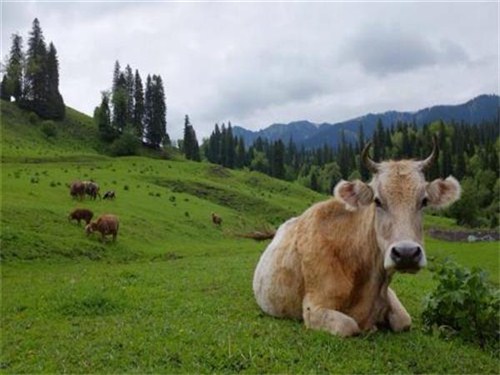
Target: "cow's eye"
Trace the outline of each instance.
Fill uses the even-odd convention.
[[[427,206],[428,204],[428,198],[423,198],[422,202],[421,203],[421,207],[423,208]]]
[[[379,198],[375,198],[374,201],[375,205],[378,207],[382,207],[382,204]]]

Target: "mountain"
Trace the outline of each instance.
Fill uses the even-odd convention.
[[[235,125],[233,132],[237,137],[243,137],[245,144],[250,145],[258,136],[273,141],[281,138],[285,143],[291,138],[296,144],[311,148],[322,147],[325,143],[335,147],[340,139],[343,130],[347,140],[355,141],[361,124],[366,137],[371,137],[380,118],[384,126],[390,126],[399,122],[414,123],[419,127],[440,120],[447,122],[464,122],[470,124],[477,124],[483,121],[491,121],[498,119],[500,99],[499,95],[481,95],[465,103],[457,105],[439,105],[412,112],[389,111],[377,114],[369,114],[349,120],[333,124],[327,123],[317,124],[307,121],[299,121],[286,124],[275,124],[255,132],[254,132]]]

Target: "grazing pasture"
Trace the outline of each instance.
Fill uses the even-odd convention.
[[[69,143],[60,146],[35,127],[30,129],[27,115],[17,110],[4,116],[8,121],[2,121],[2,187],[1,246],[2,272],[0,369],[6,373],[64,372],[83,373],[163,372],[172,373],[246,372],[253,373],[497,373],[500,364],[497,354],[452,338],[447,340],[423,332],[420,318],[423,297],[435,287],[431,270],[425,270],[417,275],[395,275],[392,285],[414,320],[412,331],[399,334],[383,331],[343,340],[323,332],[308,330],[299,321],[270,318],[259,310],[252,293],[252,279],[255,265],[268,242],[256,242],[238,235],[269,227],[300,213],[312,203],[327,198],[298,185],[272,179],[258,173],[226,170],[209,164],[139,157],[109,158],[98,153],[99,145],[90,143],[70,147],[77,140],[66,127],[80,120],[92,129],[87,117],[69,111],[68,124],[57,124],[57,136]],[[485,267],[494,282],[499,283],[498,243],[450,243],[427,238],[427,251],[430,265],[449,256],[464,265]],[[120,217],[120,233],[115,242],[102,243],[95,237],[87,237],[83,227],[67,221],[67,214],[76,207],[90,208],[96,217],[110,212]],[[103,191],[115,190],[116,200],[76,200],[71,198],[67,184],[76,179],[96,180]],[[449,220],[427,216],[426,226],[454,227]],[[224,218],[223,225],[214,227],[211,216],[212,211]],[[19,149],[15,145],[16,135],[21,139]]]

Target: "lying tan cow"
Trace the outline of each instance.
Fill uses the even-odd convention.
[[[340,181],[335,188],[333,198],[312,206],[301,215],[282,224],[273,240],[262,255],[254,273],[253,288],[258,305],[271,316],[303,319],[308,328],[323,330],[344,337],[375,330],[379,326],[388,326],[395,331],[410,329],[411,318],[389,285],[391,278],[396,271],[414,273],[427,264],[423,243],[422,212],[425,206],[442,207],[452,203],[460,197],[460,185],[454,177],[426,182],[423,172],[437,157],[436,140],[430,157],[422,161],[405,160],[376,163],[368,157],[369,144],[363,151],[362,159],[373,174],[373,179],[368,185],[358,180],[352,182]]]
[[[98,217],[97,221],[89,223],[85,228],[87,235],[88,235],[96,231],[100,232],[102,236],[102,241],[104,241],[106,235],[113,235],[113,241],[115,241],[117,236],[119,227],[119,223],[118,219],[115,215],[109,214],[105,214]]]

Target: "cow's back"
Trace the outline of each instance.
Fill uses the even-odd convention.
[[[100,216],[97,222],[97,227],[100,232],[104,234],[116,234],[118,231],[119,224],[118,219],[115,215],[107,214]]]
[[[296,241],[296,229],[298,218],[292,218],[280,226],[273,240],[268,246],[262,255],[255,270],[253,282],[253,290],[257,302],[263,311],[273,316],[281,317],[302,318],[302,302],[304,287],[302,275],[300,271],[301,261],[295,245]]]

